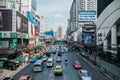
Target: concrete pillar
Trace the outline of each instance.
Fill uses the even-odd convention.
[[[111,30],[111,47],[113,48],[117,48],[117,29],[116,25],[113,25],[112,29]]]
[[[108,49],[108,43],[107,39],[105,39],[103,45],[103,51],[107,51]]]

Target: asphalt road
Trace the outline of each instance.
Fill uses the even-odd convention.
[[[76,60],[80,61],[80,62],[82,65],[82,69],[84,69],[88,70],[88,71],[92,77],[92,80],[110,80],[108,79],[98,71],[92,66],[82,59],[78,54],[69,52],[70,53],[64,53],[62,56],[62,62],[60,63],[56,63],[58,62],[54,61],[54,65],[62,65],[63,67],[63,75],[61,76],[55,76],[53,71],[53,67],[49,68],[46,67],[46,63],[45,62],[45,66],[42,72],[37,72],[37,73],[32,71],[33,65],[33,63],[31,63],[17,74],[13,77],[15,80],[19,80],[18,79],[20,76],[28,74],[33,76],[33,80],[80,80],[78,74],[78,70],[77,70],[73,68],[73,64],[72,64],[74,60]],[[68,64],[66,65],[64,64],[64,60],[67,59],[68,59]],[[50,56],[53,57],[55,60],[56,55],[54,54]]]

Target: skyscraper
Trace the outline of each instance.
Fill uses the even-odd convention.
[[[62,29],[61,24],[58,29],[58,40],[61,40],[62,38]]]

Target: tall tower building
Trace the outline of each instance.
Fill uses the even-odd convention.
[[[62,38],[62,28],[63,27],[59,26],[58,31],[58,40],[61,40]]]

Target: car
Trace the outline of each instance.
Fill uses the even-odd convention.
[[[56,60],[56,62],[61,62],[62,60],[62,58],[61,57],[57,57]]]
[[[19,61],[13,60],[7,60],[3,62],[3,67],[8,69],[11,70],[16,70],[19,66]]]
[[[30,61],[31,63],[35,63],[38,59],[39,58],[33,57]]]
[[[57,50],[55,49],[53,49],[52,52],[54,54],[56,54]]]
[[[52,50],[47,50],[46,52],[46,56],[49,57],[51,56]]]
[[[58,65],[54,67],[54,74],[57,75],[62,75],[63,73],[63,71],[62,66]]]
[[[45,54],[42,58],[43,61],[47,61],[48,58]]]
[[[73,67],[76,69],[81,69],[82,67],[79,61],[75,60],[73,63]]]
[[[32,76],[30,75],[23,75],[25,76],[20,76],[18,80],[32,80]]]
[[[81,80],[92,80],[92,79],[87,70],[79,70],[78,72],[80,79]]]
[[[57,54],[58,56],[62,56],[62,52],[59,50]]]

